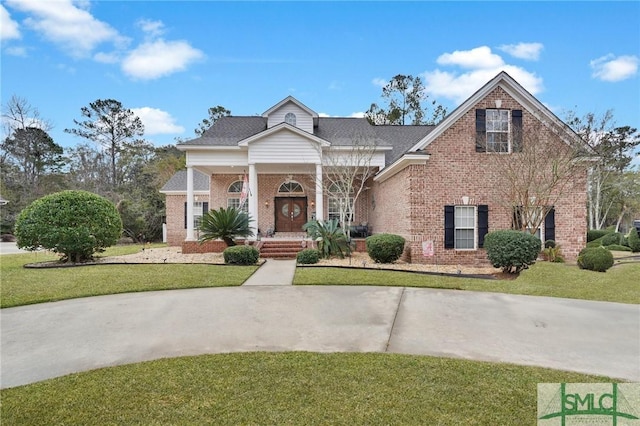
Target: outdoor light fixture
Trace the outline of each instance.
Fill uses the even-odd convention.
[[[315,206],[315,202],[313,201],[312,202],[311,200],[310,205],[312,208]]]
[[[267,207],[268,209],[269,205],[269,200],[265,200],[265,207]]]

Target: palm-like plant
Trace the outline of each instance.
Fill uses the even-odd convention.
[[[239,237],[247,237],[255,235],[249,226],[249,224],[252,220],[246,212],[232,207],[226,209],[221,207],[219,210],[211,210],[202,216],[199,228],[201,234],[199,240],[201,242],[216,239],[222,239],[228,247],[236,245],[234,238]]]
[[[344,233],[338,224],[338,220],[332,219],[325,222],[313,220],[307,223],[302,227],[307,232],[308,236],[318,243],[318,250],[323,258],[328,258],[335,254],[341,258],[350,253],[350,249],[349,244]]]

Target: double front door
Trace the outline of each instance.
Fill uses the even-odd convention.
[[[277,197],[275,200],[275,232],[302,232],[302,227],[307,221],[307,197]]]

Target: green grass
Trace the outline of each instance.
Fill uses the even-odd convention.
[[[257,266],[235,266],[196,264],[156,264],[104,265],[61,268],[49,268],[27,269],[22,266],[28,263],[34,263],[58,259],[54,255],[39,252],[0,256],[0,304],[1,308],[82,297],[131,292],[204,287],[233,286],[240,285],[256,270]],[[139,251],[141,246],[122,246],[109,249],[103,256],[123,255]]]
[[[423,287],[509,293],[514,294],[557,297],[640,304],[640,285],[638,284],[640,275],[640,263],[628,263],[615,266],[604,273],[582,270],[574,265],[544,262],[538,262],[529,269],[522,272],[516,280],[490,280],[443,276],[384,270],[310,267],[296,269],[294,285],[369,285],[392,286]]]
[[[389,354],[320,354],[295,352],[291,353],[256,353],[213,355],[160,360],[81,373],[2,391],[1,417],[3,425],[50,425],[54,424],[235,425],[248,424],[271,425],[351,425],[355,424],[434,425],[528,425],[536,424],[537,382],[613,382],[608,378],[539,368],[463,360]]]

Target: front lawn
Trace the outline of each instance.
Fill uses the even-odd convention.
[[[1,417],[3,425],[99,424],[188,425],[364,425],[528,425],[536,423],[537,384],[547,382],[613,382],[607,378],[540,368],[453,359],[391,354],[324,354],[295,352],[291,353],[255,353],[211,355],[160,360],[81,373],[2,391]]]
[[[120,264],[54,268],[24,269],[25,264],[58,259],[54,255],[39,252],[0,256],[0,307],[4,308],[8,307],[82,297],[131,292],[205,287],[234,286],[240,285],[256,270],[258,266],[236,266],[197,264],[134,264],[124,265]],[[103,255],[110,256],[127,254],[140,250],[139,246],[112,247]]]
[[[617,265],[604,273],[582,270],[574,265],[544,262],[538,262],[529,269],[524,271],[515,280],[494,280],[444,276],[383,270],[315,267],[297,268],[294,280],[295,285],[372,285],[440,288],[507,293],[515,294],[583,299],[638,304],[640,300],[640,263],[628,263]]]

